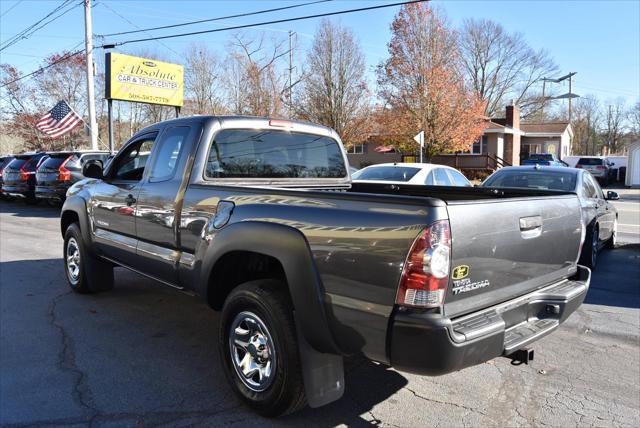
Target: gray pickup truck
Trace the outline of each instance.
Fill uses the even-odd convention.
[[[114,266],[122,266],[169,286],[201,296],[215,310],[221,311],[218,348],[225,373],[238,396],[261,415],[276,416],[295,411],[307,404],[315,408],[340,398],[344,389],[343,356],[360,355],[404,371],[438,376],[505,355],[525,363],[533,356],[528,345],[558,327],[582,302],[588,290],[590,270],[576,264],[584,234],[578,198],[572,194],[553,191],[351,183],[344,148],[333,130],[306,123],[258,118],[201,116],[171,120],[147,127],[127,142],[104,171],[99,164],[90,162],[83,167],[86,179],[71,186],[61,213],[65,269],[70,288],[82,294],[112,289]]]

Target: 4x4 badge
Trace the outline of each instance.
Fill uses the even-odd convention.
[[[454,268],[452,272],[452,279],[457,280],[459,280],[467,277],[470,269],[468,265],[459,265]]]

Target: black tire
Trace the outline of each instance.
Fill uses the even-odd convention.
[[[589,228],[586,236],[583,245],[580,257],[579,264],[587,267],[593,270],[596,267],[597,263],[599,236],[599,229],[597,225]]]
[[[114,279],[113,274],[113,266],[109,263],[99,259],[89,252],[85,246],[80,229],[77,223],[72,223],[65,232],[64,240],[63,255],[64,268],[68,283],[72,290],[78,293],[84,294],[102,291],[107,291],[113,288]],[[77,273],[72,272],[72,267],[77,265]],[[75,256],[74,247],[77,251],[77,258]]]
[[[613,228],[611,236],[606,242],[605,247],[607,249],[613,249],[616,247],[617,243],[617,223],[618,219],[616,218],[613,226],[611,227]]]
[[[294,412],[304,407],[306,403],[299,352],[291,302],[285,285],[279,281],[269,280],[257,280],[245,283],[234,289],[226,299],[221,316],[219,336],[219,352],[226,376],[232,388],[241,400],[257,413],[270,418]],[[260,330],[255,336],[251,328],[245,330],[247,334],[239,336],[250,338],[248,349],[253,340],[264,339],[263,344],[267,344],[268,357],[264,360],[271,364],[272,370],[269,376],[265,376],[264,385],[249,386],[255,379],[241,376],[242,367],[235,363],[236,355],[243,353],[242,346],[232,346],[230,338],[232,330],[237,339],[237,331],[242,331],[247,325],[238,320],[250,321],[255,316],[267,331]],[[258,360],[258,366],[267,367],[253,356],[264,346],[246,351],[253,365]],[[275,358],[270,351],[275,350]]]

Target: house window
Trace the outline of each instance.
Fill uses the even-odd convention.
[[[488,137],[484,134],[482,137],[473,144],[471,153],[474,154],[481,154],[486,153],[488,141]]]
[[[353,144],[348,148],[347,153],[350,154],[363,154],[364,152],[364,144]]]

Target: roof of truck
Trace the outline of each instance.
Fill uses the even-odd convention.
[[[184,116],[156,123],[149,126],[137,132],[138,135],[155,129],[161,126],[172,123],[196,122],[200,123],[213,120],[217,120],[222,124],[236,122],[254,122],[269,126],[275,129],[286,129],[291,128],[285,125],[289,123],[293,127],[299,126],[303,128],[321,130],[325,133],[336,133],[331,128],[321,125],[305,121],[274,117],[264,117],[244,115],[194,115],[190,116]],[[277,122],[277,124],[270,125],[271,122]]]

